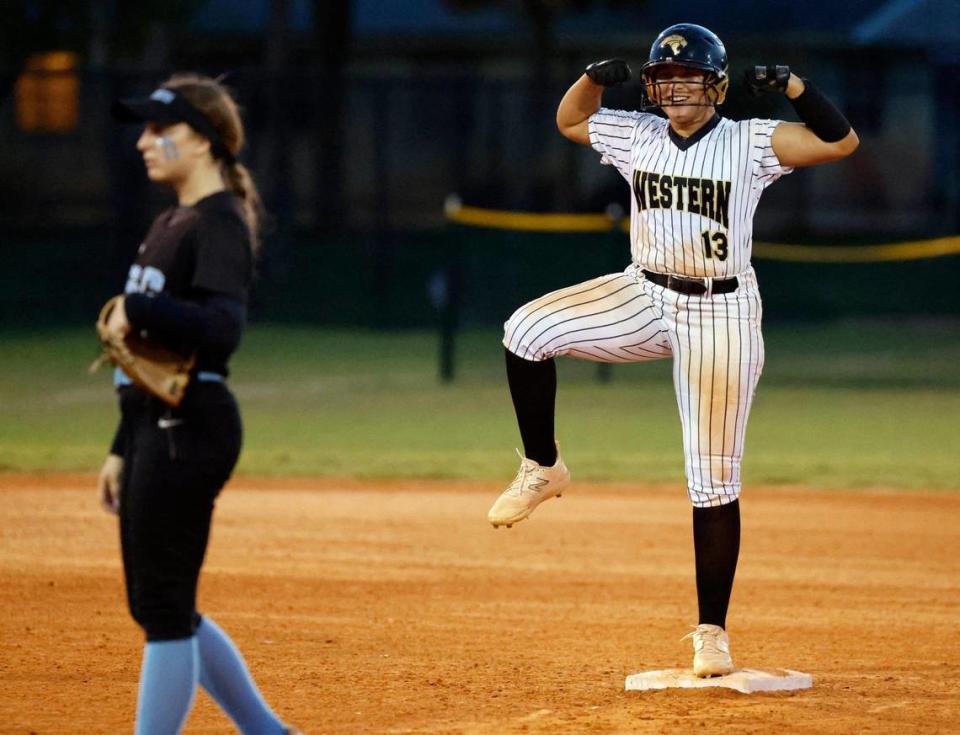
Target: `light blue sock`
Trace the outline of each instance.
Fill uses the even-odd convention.
[[[199,679],[201,684],[233,721],[244,735],[282,735],[287,729],[266,703],[257,688],[239,651],[228,635],[208,617],[203,617],[196,634],[199,656]]]
[[[195,638],[149,642],[145,646],[139,689],[135,735],[178,735],[185,722],[193,704],[198,678],[197,642]]]

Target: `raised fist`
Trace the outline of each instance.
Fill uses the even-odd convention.
[[[754,96],[758,96],[762,92],[785,92],[791,73],[790,67],[786,65],[758,65],[745,71],[744,76],[749,92]]]
[[[596,84],[606,87],[616,86],[630,79],[631,77],[631,71],[627,63],[621,59],[610,59],[592,63],[586,67],[585,72],[588,77]]]

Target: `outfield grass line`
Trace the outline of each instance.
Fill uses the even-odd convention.
[[[458,337],[458,381],[444,386],[437,381],[437,335],[423,331],[398,334],[254,324],[234,361],[230,380],[243,408],[246,435],[239,472],[326,476],[352,473],[369,479],[396,476],[483,479],[495,484],[509,480],[517,470],[513,448],[520,444],[504,375],[498,331],[466,331]],[[748,430],[744,474],[747,483],[783,482],[829,486],[960,487],[960,438],[955,417],[960,414],[960,341],[942,330],[900,330],[895,325],[845,324],[766,328],[767,360]],[[117,409],[108,374],[87,375],[92,337],[87,329],[7,336],[0,360],[0,469],[95,470],[102,461],[117,421]],[[560,360],[557,429],[576,479],[682,482],[682,447],[669,361],[614,367],[611,382],[598,384],[596,364]]]
[[[489,496],[493,501],[501,483],[485,479],[427,477],[423,476],[323,475],[307,473],[278,473],[246,472],[238,470],[229,480],[224,492],[326,492],[367,491],[374,485],[377,492],[387,491],[401,493],[445,492]],[[744,489],[746,500],[751,492],[795,494],[818,493],[830,494],[838,492],[885,497],[897,497],[905,494],[912,497],[956,495],[960,488],[906,487],[883,485],[840,486],[784,482],[745,482]],[[96,471],[0,469],[0,492],[15,492],[25,487],[59,491],[68,490],[90,494],[92,503],[97,504],[95,488],[97,479]],[[589,502],[591,498],[630,496],[646,492],[674,494],[685,497],[683,481],[632,479],[594,479],[585,477],[571,484],[571,498],[578,485],[589,486],[589,493],[577,493],[578,501]]]

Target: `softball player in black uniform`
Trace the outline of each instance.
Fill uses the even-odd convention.
[[[229,358],[239,344],[244,325],[256,240],[258,195],[247,170],[234,159],[243,144],[243,129],[236,105],[225,88],[211,78],[177,74],[147,98],[117,102],[113,112],[119,119],[146,123],[137,144],[150,179],[173,187],[179,203],[156,218],[130,269],[123,297],[107,325],[115,336],[139,329],[149,339],[196,354],[196,363],[183,402],[174,409],[134,385],[119,369],[115,374],[122,421],[99,477],[100,498],[106,509],[119,515],[122,555],[130,612],[147,634],[136,717],[136,734],[177,734],[188,717],[198,681],[245,733],[291,733],[262,699],[235,644],[214,622],[196,611],[197,582],[206,549],[215,499],[235,466],[241,448],[242,428],[238,407],[225,382]]]

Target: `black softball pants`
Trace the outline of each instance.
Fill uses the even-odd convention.
[[[125,443],[120,505],[120,537],[128,603],[132,616],[145,631],[148,642],[192,637],[201,618],[196,610],[197,582],[206,551],[215,500],[238,460],[242,439],[242,426],[237,403],[227,387],[219,382],[197,382],[189,388],[182,404],[174,410],[134,386],[119,389]]]

